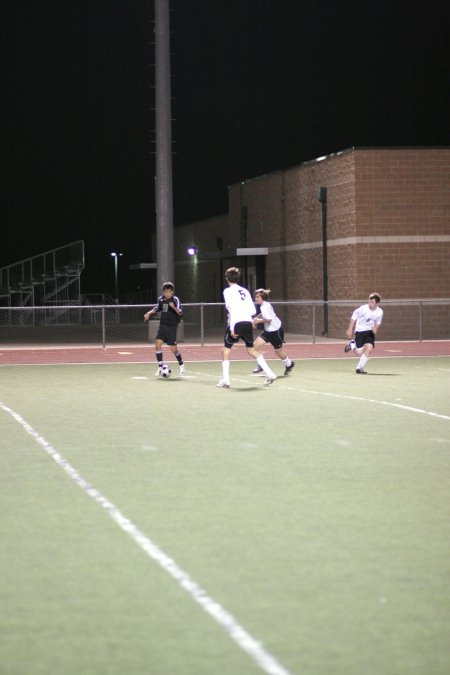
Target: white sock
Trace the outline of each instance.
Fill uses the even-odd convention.
[[[224,360],[223,362],[222,360],[222,366],[223,378],[227,383],[229,380],[229,372],[230,364],[229,360]]]
[[[357,368],[360,369],[364,369],[364,368],[367,363],[369,359],[364,355],[365,354],[361,355]]]
[[[282,361],[285,366],[285,367],[289,367],[291,365],[291,361],[289,357],[287,357]]]
[[[257,362],[261,367],[268,378],[275,379],[276,377],[272,370],[269,367],[263,355],[261,353],[257,358]]]

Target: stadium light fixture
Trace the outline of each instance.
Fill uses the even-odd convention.
[[[114,261],[115,281],[115,303],[117,304],[119,303],[118,292],[118,260],[123,254],[124,253],[111,252],[110,256],[114,257]]]
[[[193,256],[197,254],[197,248],[194,246],[190,246],[187,250],[188,255]]]

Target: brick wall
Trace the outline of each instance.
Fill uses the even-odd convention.
[[[272,289],[273,300],[319,300],[323,298],[322,231],[322,205],[316,196],[318,187],[327,187],[328,299],[335,300],[362,298],[375,290],[386,298],[442,298],[450,296],[450,148],[352,149],[294,167],[229,186],[229,214],[176,228],[176,275],[191,301],[220,299],[223,272],[229,265],[243,263],[231,254],[238,247],[269,247],[269,254],[266,259],[266,285]],[[196,269],[186,259],[184,250],[189,243],[195,243],[200,250],[217,250],[217,237],[222,239],[225,258],[221,262],[207,263],[199,260]],[[341,318],[334,321],[330,314],[330,331],[341,330]]]

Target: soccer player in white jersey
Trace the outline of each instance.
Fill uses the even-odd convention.
[[[375,346],[375,337],[382,322],[383,316],[383,310],[378,306],[381,300],[379,293],[372,293],[369,297],[368,304],[361,305],[352,314],[346,334],[350,341],[345,347],[344,352],[353,352],[360,357],[356,370],[356,374],[366,374],[365,367]],[[353,330],[355,330],[355,336],[352,340]]]
[[[260,314],[253,319],[253,325],[263,324],[263,332],[257,338],[254,345],[258,352],[262,353],[263,348],[268,344],[272,345],[278,358],[282,360],[285,367],[284,375],[286,376],[290,374],[295,365],[283,350],[284,334],[284,330],[281,322],[269,300],[270,289],[261,289],[255,290],[255,302],[260,306]],[[256,373],[262,372],[262,368],[258,365],[253,372]]]
[[[270,385],[276,380],[276,376],[267,364],[263,356],[254,348],[253,331],[253,317],[255,313],[255,308],[249,291],[238,284],[240,277],[239,268],[233,267],[227,270],[225,274],[228,285],[223,292],[224,301],[228,314],[228,326],[224,341],[222,367],[222,377],[217,386],[225,388],[230,388],[230,380],[229,376],[230,364],[229,357],[231,349],[241,338],[244,342],[248,353],[256,359],[267,377],[265,385]]]

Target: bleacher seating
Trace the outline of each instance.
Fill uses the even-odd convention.
[[[7,266],[0,269],[0,305],[10,307],[19,306],[77,305],[81,303],[80,275],[84,268],[84,241],[79,240]]]

